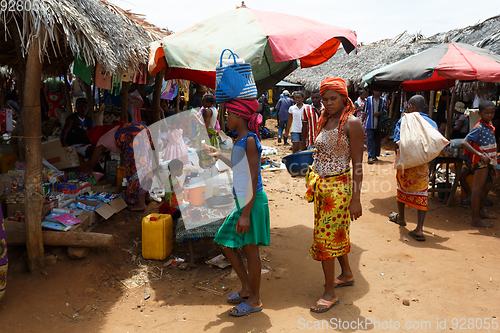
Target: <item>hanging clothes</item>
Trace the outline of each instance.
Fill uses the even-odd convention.
[[[91,83],[92,71],[92,67],[87,65],[83,59],[78,55],[76,56],[74,60],[73,70],[73,74],[80,78],[81,79],[85,82],[90,85]]]
[[[96,65],[96,73],[95,77],[96,81],[96,87],[102,89],[111,90],[111,84],[112,79],[110,74],[106,72],[101,64]]]
[[[142,123],[141,116],[141,108],[144,101],[141,96],[139,92],[136,89],[134,92],[129,94],[128,99],[129,104],[128,109],[128,113],[132,116],[133,122],[133,123],[140,124]]]

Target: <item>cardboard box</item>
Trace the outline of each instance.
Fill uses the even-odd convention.
[[[115,187],[114,187],[110,184],[106,184],[104,185],[95,185],[91,186],[91,190],[95,193],[100,192],[114,193],[115,191]]]
[[[8,203],[7,206],[7,217],[14,216],[16,212],[20,212],[24,215],[26,215],[25,208],[25,203]],[[49,214],[51,213],[52,208],[57,208],[58,206],[58,200],[54,200],[54,201],[44,203],[42,207],[42,216],[44,217]]]
[[[46,159],[50,164],[59,169],[64,169],[73,167],[77,167],[80,165],[78,155],[75,147],[62,147],[61,143],[59,139],[54,139],[49,141],[42,143],[42,157]]]
[[[101,204],[103,205],[94,211],[85,211],[85,213],[89,213],[88,215],[89,221],[88,226],[93,225],[97,220],[98,216],[100,216],[106,220],[116,213],[120,212],[128,206],[123,199],[120,197],[115,199],[109,203],[105,203],[92,201],[82,200],[72,200],[68,205],[72,202],[80,202],[86,205],[93,206],[98,206]]]

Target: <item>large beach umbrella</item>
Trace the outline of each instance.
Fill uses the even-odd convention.
[[[200,83],[215,89],[215,65],[219,61],[222,51],[228,48],[252,65],[252,71],[258,88],[262,90],[272,86],[298,67],[298,59],[302,68],[315,66],[324,62],[334,55],[341,44],[347,53],[357,49],[357,38],[355,32],[348,29],[341,28],[299,17],[285,14],[261,11],[244,7],[222,13],[199,23],[185,30],[166,37],[158,43],[151,45],[149,71],[153,75],[166,65],[165,79],[185,79]]]
[[[500,56],[487,50],[462,43],[445,43],[373,71],[363,77],[363,80],[369,84],[371,89],[383,91],[392,91],[398,89],[401,83],[404,91],[422,91],[443,89],[454,85],[455,80],[470,81],[475,80],[489,82],[500,82]]]

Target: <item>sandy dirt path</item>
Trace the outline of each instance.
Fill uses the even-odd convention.
[[[375,165],[364,164],[365,179],[362,194],[363,216],[351,226],[352,251],[349,256],[356,283],[352,286],[338,289],[340,304],[325,314],[313,314],[308,310],[322,294],[324,282],[320,263],[313,260],[309,254],[313,233],[313,206],[304,200],[304,178],[291,178],[286,171],[263,172],[265,188],[270,199],[272,233],[270,247],[261,248],[263,268],[268,271],[262,275],[261,296],[264,306],[262,312],[239,318],[228,316],[225,294],[238,290],[239,282],[230,269],[209,268],[203,261],[217,254],[218,250],[208,238],[194,243],[199,268],[186,271],[164,266],[165,261],[140,261],[141,214],[124,212],[99,225],[95,231],[114,234],[116,248],[95,250],[84,260],[70,260],[63,248],[46,248],[59,256],[56,265],[47,267],[43,273],[27,274],[23,247],[10,249],[8,284],[6,296],[0,305],[0,332],[285,332],[339,330],[339,324],[343,332],[359,331],[445,332],[463,328],[469,332],[500,331],[500,285],[499,220],[493,221],[494,227],[486,230],[470,227],[470,209],[458,204],[459,192],[452,207],[446,207],[442,199],[431,198],[424,228],[427,241],[418,242],[407,235],[415,226],[417,212],[411,208],[407,214],[408,227],[401,227],[388,221],[387,214],[397,209],[393,156],[387,156]],[[120,281],[136,275],[149,284],[128,290]],[[175,244],[174,255],[187,258],[187,243]],[[265,140],[264,144],[278,147],[282,156],[289,153],[288,148],[276,145],[275,140]],[[500,204],[496,196],[490,196],[495,205],[490,211],[500,217]],[[197,289],[193,284],[222,292],[224,297]],[[151,204],[147,210],[154,213],[158,204]]]

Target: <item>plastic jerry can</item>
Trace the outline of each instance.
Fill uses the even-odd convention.
[[[166,214],[151,214],[146,216],[142,220],[142,255],[144,259],[148,259],[163,260],[169,256],[172,252],[173,246],[173,240],[172,219],[170,215]]]

